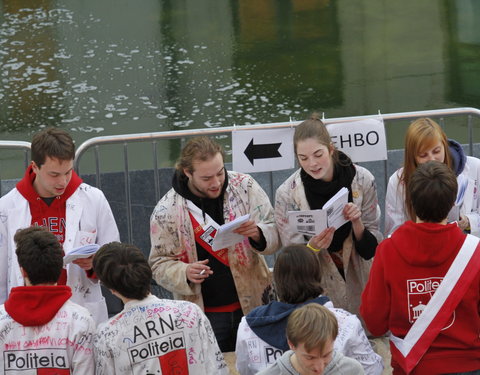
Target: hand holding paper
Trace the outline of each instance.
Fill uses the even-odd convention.
[[[348,188],[343,187],[329,200],[325,203],[322,209],[299,211],[288,211],[288,220],[292,231],[303,234],[314,236],[319,234],[327,228],[334,227],[336,230],[348,221],[344,215],[344,209],[348,202]]]
[[[243,240],[245,236],[241,234],[235,232],[242,224],[247,222],[250,218],[250,214],[248,214],[237,218],[219,227],[215,235],[215,238],[213,239],[212,248],[215,251],[231,246]]]
[[[64,265],[71,263],[76,260],[81,259],[88,258],[96,253],[100,247],[100,245],[96,244],[93,244],[89,245],[81,246],[71,250],[68,254],[64,256],[63,261]]]

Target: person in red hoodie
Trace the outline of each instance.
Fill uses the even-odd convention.
[[[0,374],[22,374],[65,375],[70,374],[87,375],[94,374],[93,336],[95,329],[95,324],[88,310],[70,301],[72,294],[70,287],[56,284],[63,267],[63,252],[60,244],[55,236],[42,227],[34,226],[17,231],[14,238],[17,245],[16,253],[25,285],[13,288],[5,304],[0,306]]]
[[[436,374],[480,374],[480,272],[480,255],[479,238],[464,234],[456,222],[448,223],[446,218],[456,199],[457,181],[453,172],[444,164],[434,160],[418,166],[408,185],[417,222],[407,221],[378,246],[368,282],[363,292],[360,312],[368,328],[373,335],[379,336],[390,332],[393,374],[431,375]]]
[[[84,183],[72,168],[75,155],[75,148],[72,138],[66,131],[55,128],[48,128],[34,135],[31,145],[32,161],[23,178],[14,189],[0,199],[0,304],[5,301],[12,287],[23,285],[23,279],[15,254],[14,234],[18,229],[36,225],[45,227],[57,237],[66,255],[75,248],[83,245],[96,244],[100,245],[119,240],[119,233],[110,207],[103,193],[98,189]],[[73,291],[72,300],[88,309],[97,323],[108,320],[107,307],[97,280],[92,272],[92,257],[77,260],[72,264],[68,264],[58,280],[58,284],[69,285]]]

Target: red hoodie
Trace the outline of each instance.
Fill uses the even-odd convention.
[[[378,246],[368,282],[362,295],[362,302],[360,312],[368,328],[373,335],[381,336],[390,330],[397,337],[404,338],[417,317],[419,308],[428,303],[436,288],[440,284],[465,240],[465,235],[455,223],[444,225],[429,223],[415,223],[408,221],[396,230],[391,237],[386,239]],[[480,272],[472,283],[447,324],[439,334],[411,374],[420,375],[462,372],[480,369],[480,314],[479,310],[480,296]],[[392,356],[392,365],[395,374],[404,374]]]
[[[34,189],[33,184],[36,177],[31,164],[27,169],[23,178],[17,183],[16,188],[29,203],[30,211],[32,218],[31,225],[43,226],[56,236],[60,243],[63,244],[65,237],[66,201],[76,190],[83,180],[72,170],[72,177],[63,194],[54,198],[50,205],[47,205]],[[66,285],[66,271],[64,268],[57,283],[60,285]]]
[[[5,304],[5,309],[12,319],[24,326],[40,326],[49,322],[54,318],[58,311],[72,295],[70,287],[66,286],[28,286],[24,287],[13,287]]]

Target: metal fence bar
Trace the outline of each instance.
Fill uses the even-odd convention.
[[[127,233],[128,243],[132,243],[133,238],[132,221],[131,195],[130,186],[130,179],[128,163],[128,143],[124,142],[124,154],[125,176],[125,186],[126,204],[127,226]]]
[[[131,142],[152,141],[160,139],[170,139],[203,135],[207,136],[212,135],[229,134],[236,130],[248,130],[271,129],[290,127],[297,125],[302,121],[295,122],[284,122],[265,124],[261,124],[215,128],[208,128],[157,132],[149,133],[141,133],[94,137],[82,143],[76,151],[75,168],[77,168],[83,155],[87,150],[95,145],[110,144],[117,144],[125,142]],[[324,119],[325,124],[356,121],[380,116],[385,121],[389,121],[409,119],[421,117],[446,117],[464,115],[470,115],[480,117],[480,110],[475,108],[468,107],[460,108],[443,109],[420,111],[395,113],[387,114],[380,114]]]

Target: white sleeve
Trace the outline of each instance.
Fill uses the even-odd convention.
[[[464,170],[468,169],[468,172],[466,171],[467,176],[470,184],[474,185],[469,189],[470,196],[464,198],[463,206],[465,206],[464,211],[469,220],[470,226],[470,233],[475,236],[480,237],[480,201],[479,197],[480,181],[480,160],[476,158],[468,156],[466,166]]]
[[[96,375],[107,375],[114,374],[115,372],[114,357],[106,343],[105,336],[103,331],[98,328],[94,338],[94,349],[95,365]]]
[[[383,371],[383,361],[381,356],[374,352],[374,351],[357,316],[349,313],[340,309],[334,309],[339,320],[339,335],[343,335],[342,351],[345,356],[355,359],[361,364],[367,375],[380,375]]]
[[[196,305],[194,305],[197,310],[199,318],[201,317],[198,321],[198,329],[201,340],[202,349],[205,355],[205,361],[204,366],[205,374],[211,374],[228,375],[229,371],[222,352],[219,348],[218,344],[208,319],[201,309]]]
[[[248,325],[244,317],[242,317],[241,321],[238,328],[237,335],[236,347],[235,351],[236,357],[236,368],[240,375],[253,375],[254,373],[250,370],[249,365],[249,358],[248,349],[244,334],[245,329]]]
[[[405,211],[404,196],[404,190],[403,185],[400,181],[399,176],[402,170],[397,170],[390,178],[387,187],[385,206],[385,238],[392,234],[395,230],[407,220],[407,216]]]
[[[95,330],[95,324],[92,318],[88,315],[86,318],[86,322],[87,326],[83,329],[76,333],[75,338],[71,341],[75,342],[73,354],[71,361],[72,370],[72,375],[95,375],[94,347],[93,344],[93,338]]]
[[[293,200],[290,193],[291,193],[288,183],[284,182],[276,191],[275,200],[275,220],[281,240],[282,246],[284,246],[295,243],[303,244],[307,242],[303,234],[296,233],[291,230],[288,221],[288,211],[299,211],[299,208]]]

